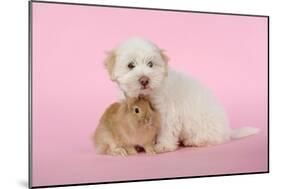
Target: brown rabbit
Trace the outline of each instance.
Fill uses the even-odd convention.
[[[156,135],[160,127],[160,122],[159,113],[153,109],[149,100],[145,97],[141,97],[139,98],[129,98],[119,103],[113,103],[105,112],[101,118],[98,126],[95,132],[94,137],[95,146],[98,153],[105,154],[126,156],[127,155],[137,154],[135,147],[139,146],[143,147],[146,152],[147,153],[155,154],[154,146],[156,138]]]

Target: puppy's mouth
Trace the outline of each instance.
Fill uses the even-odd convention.
[[[145,94],[145,95],[150,93],[152,90],[153,89],[149,86],[144,86],[146,87],[142,86],[140,89],[140,94]]]
[[[141,86],[141,90],[143,90],[150,89],[150,86]]]

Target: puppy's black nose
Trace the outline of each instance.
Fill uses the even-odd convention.
[[[142,86],[145,87],[149,84],[149,78],[147,76],[143,76],[139,78],[139,81]]]

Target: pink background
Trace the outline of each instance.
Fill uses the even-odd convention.
[[[65,5],[53,4],[33,3],[33,155],[33,186],[128,180],[207,175],[267,171],[267,39],[267,17],[253,17],[143,10]],[[100,117],[107,106],[116,100],[117,92],[116,85],[110,81],[102,63],[105,56],[104,52],[111,49],[119,42],[132,36],[140,36],[148,38],[165,50],[170,58],[170,66],[190,74],[200,80],[210,88],[224,106],[229,116],[231,127],[253,126],[262,129],[258,135],[216,146],[205,148],[183,148],[174,152],[152,156],[142,154],[126,158],[96,155],[90,137],[94,131]]]

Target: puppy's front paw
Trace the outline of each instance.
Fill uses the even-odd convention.
[[[160,153],[169,152],[173,151],[177,149],[177,145],[168,145],[160,143],[159,143],[155,145],[155,149],[157,153]]]

